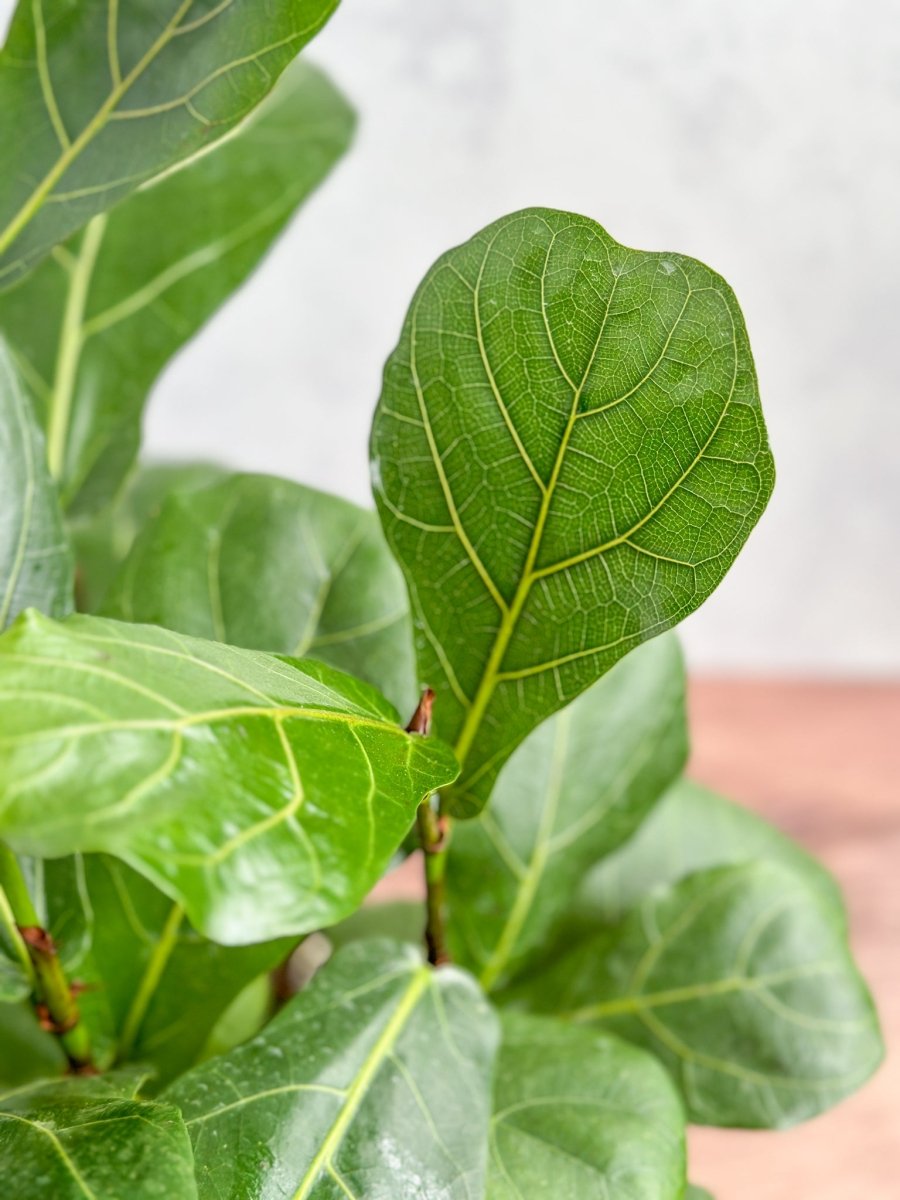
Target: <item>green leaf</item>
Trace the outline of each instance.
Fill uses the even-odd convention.
[[[197,1061],[203,1061],[220,1054],[226,1053],[254,1036],[266,1023],[271,1016],[273,1005],[273,995],[272,976],[260,975],[242,990],[217,1020],[201,1050]]]
[[[202,1050],[216,1021],[249,982],[277,965],[290,952],[297,939],[285,939],[242,947],[222,947],[205,939],[189,926],[180,907],[123,863],[100,855],[85,858],[87,884],[93,909],[99,916],[94,928],[91,955],[91,977],[106,1005],[106,1033],[121,1059],[132,1059],[153,1066],[156,1080],[165,1082],[193,1063]]]
[[[771,494],[773,474],[744,321],[730,287],[703,264],[680,255],[631,251],[585,217],[533,208],[503,218],[436,262],[416,293],[399,344],[388,362],[371,442],[373,485],[384,527],[409,584],[416,627],[420,678],[438,690],[435,732],[454,746],[464,769],[447,802],[457,814],[471,816],[483,806],[502,763],[530,730],[585,689],[629,650],[687,616],[712,592],[737,554]]]
[[[134,460],[140,438],[143,408],[153,381],[171,357],[247,277],[295,211],[330,170],[349,142],[354,118],[345,101],[321,73],[301,62],[288,71],[268,103],[232,139],[92,222],[82,236],[54,254],[15,289],[0,297],[0,329],[6,331],[47,432],[49,464],[61,483],[64,506],[75,511],[92,511],[110,501]]]
[[[38,607],[54,616],[64,616],[72,607],[73,575],[72,555],[63,527],[55,488],[45,468],[43,438],[37,428],[6,345],[0,337],[0,478],[2,509],[0,524],[0,631],[25,607]]]
[[[139,466],[115,500],[99,512],[69,521],[69,527],[77,562],[77,603],[80,611],[94,613],[99,612],[111,584],[132,547],[137,536],[150,518],[156,516],[168,494],[205,486],[229,474],[224,469],[209,463],[158,463]]]
[[[395,941],[407,942],[417,946],[422,944],[426,920],[424,903],[415,901],[397,901],[384,903],[367,903],[340,923],[326,930],[325,935],[335,951],[352,942],[375,938],[388,938]]]
[[[117,2],[53,5],[46,0],[19,0],[0,60],[0,105],[6,129],[0,160],[0,286],[13,282],[49,251],[96,215],[120,202],[143,182],[215,143],[254,108],[297,52],[315,35],[335,9],[337,0],[273,0],[262,7],[251,0],[169,0],[149,6]]]
[[[684,778],[668,791],[632,839],[612,856],[597,864],[585,879],[574,909],[575,920],[589,927],[615,922],[655,888],[678,880],[701,869],[760,860],[781,863],[799,874],[839,922],[845,921],[843,900],[838,886],[828,871],[801,847],[754,813]]]
[[[449,749],[437,741],[403,733],[393,709],[371,688],[322,664],[240,650],[154,628],[78,615],[58,624],[29,611],[0,640],[0,834],[18,851],[45,857],[81,851],[107,852],[124,859],[184,907],[194,927],[223,944],[246,944],[321,927],[342,919],[360,903],[401,841],[423,796],[451,780],[457,768]]]
[[[417,695],[407,599],[403,579],[384,542],[376,516],[348,502],[286,480],[260,475],[232,475],[207,487],[172,493],[138,540],[106,598],[104,613],[121,619],[157,624],[176,631],[244,647],[317,658],[376,685],[406,714],[414,711]]]
[[[170,1105],[136,1100],[133,1088],[110,1078],[77,1078],[27,1085],[0,1097],[0,1171],[6,1195],[31,1200],[155,1200],[163,1194],[171,1200],[196,1200],[197,1190],[193,1179],[191,1145],[178,1110]]]
[[[499,776],[490,805],[477,819],[456,826],[447,868],[451,945],[455,959],[478,974],[487,991],[502,985],[548,949],[554,925],[566,916],[588,869],[630,837],[683,766],[687,751],[683,664],[675,635],[668,635],[638,648],[564,711],[537,728],[511,758]]]
[[[58,1038],[40,1028],[32,1002],[0,1005],[0,1091],[15,1088],[35,1080],[62,1075],[68,1065]]]
[[[689,1185],[685,1194],[685,1200],[714,1200],[712,1195],[708,1190],[693,1185]]]
[[[650,1056],[607,1034],[571,1027],[549,1019],[506,1014],[502,1022],[502,1038],[495,1079],[488,1200],[522,1200],[526,1197],[608,1197],[613,1200],[680,1200],[684,1186],[684,1121],[680,1102],[664,1070]]]
[[[13,919],[4,913],[0,922],[0,1003],[5,1005],[25,998],[29,992],[29,982],[22,963],[16,956],[15,949],[7,935]],[[4,898],[0,895],[0,907],[4,907]]]
[[[483,1194],[492,1061],[497,1039],[496,1020],[469,977],[453,968],[429,969],[411,947],[377,941],[358,942],[342,950],[252,1043],[189,1072],[164,1094],[182,1110],[193,1143],[200,1200],[281,1195],[297,1200],[344,1200],[348,1197],[418,1200],[426,1196],[460,1200]]]
[[[882,1046],[872,1001],[849,953],[844,926],[803,874],[776,863],[755,862],[697,872],[674,886],[653,892],[617,926],[583,943],[518,991],[518,1000],[580,1022],[597,1023],[653,1051],[667,1064],[683,1091],[690,1117],[698,1123],[750,1127],[785,1127],[823,1112],[865,1082],[881,1060]]]

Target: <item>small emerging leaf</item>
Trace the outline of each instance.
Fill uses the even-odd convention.
[[[30,611],[0,639],[0,833],[18,851],[45,857],[84,851],[107,852],[124,859],[186,908],[192,925],[224,944],[246,944],[313,929],[339,921],[361,902],[400,843],[423,796],[453,779],[457,767],[448,748],[435,740],[404,733],[395,712],[373,689],[324,665],[222,646],[159,629],[82,616],[57,624]]]
[[[253,1042],[186,1074],[164,1096],[182,1110],[193,1143],[200,1200],[231,1200],[276,1195],[298,1200],[343,1200],[348,1196],[397,1200],[466,1200],[483,1194],[492,1063],[497,1039],[496,1020],[471,980],[453,967],[432,971],[411,947],[369,940],[344,948]]]
[[[628,651],[686,617],[713,591],[738,553],[769,498],[774,475],[744,321],[730,287],[706,266],[682,255],[636,251],[620,245],[592,220],[552,210],[532,209],[504,217],[437,261],[417,290],[397,348],[388,362],[371,441],[373,485],[385,531],[410,585],[422,681],[438,690],[434,729],[456,749],[463,771],[447,802],[461,816],[482,809],[501,765],[529,731],[584,690]]]
[[[684,1186],[684,1121],[679,1098],[661,1066],[650,1056],[607,1034],[571,1027],[549,1019],[506,1014],[502,1022],[502,1038],[495,1079],[488,1200],[519,1200],[542,1197],[607,1197],[611,1200],[680,1200]]]
[[[537,957],[546,955],[555,924],[565,917],[588,870],[631,835],[682,768],[687,752],[684,703],[684,669],[676,639],[670,634],[637,649],[569,707],[533,732],[502,769],[489,807],[476,819],[456,826],[447,871],[451,942],[456,960],[480,974],[480,982],[488,991],[505,984]]]
[[[343,500],[287,480],[261,475],[231,475],[206,487],[173,492],[139,538],[106,598],[103,613],[125,620],[157,624],[176,631],[244,647],[317,658],[377,686],[402,712],[413,712],[417,698],[408,605],[402,577],[386,546],[375,515]]]
[[[872,1001],[849,953],[844,925],[802,873],[774,863],[757,862],[696,872],[669,889],[655,890],[618,925],[576,947],[554,966],[518,989],[517,997],[542,1011],[562,1013],[579,1023],[599,1024],[657,1053],[681,1086],[691,1119],[702,1124],[751,1127],[785,1127],[823,1112],[864,1083],[881,1061],[882,1045]]]
[[[136,1100],[133,1088],[110,1077],[38,1082],[0,1096],[0,1170],[5,1196],[31,1200],[156,1200],[163,1195],[170,1200],[198,1200],[193,1174],[191,1145],[179,1111],[173,1105]]]
[[[44,459],[44,440],[37,427],[6,343],[0,338],[0,518],[0,630],[4,629],[24,608],[36,607],[53,616],[63,616],[72,609],[73,561],[59,509],[55,487],[47,471]]]
[[[337,6],[337,0],[271,0],[263,6],[252,0],[156,0],[152,5],[129,3],[52,3],[47,0],[19,0],[0,59],[0,106],[6,130],[0,153],[0,288],[21,276],[53,247],[98,214],[118,203],[145,181],[216,142],[254,108],[294,56],[317,33]]]

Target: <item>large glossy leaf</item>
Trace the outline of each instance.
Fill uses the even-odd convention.
[[[21,852],[50,857],[81,850],[108,852],[127,861],[185,907],[194,926],[224,944],[245,944],[316,928],[341,919],[362,900],[401,841],[423,796],[451,779],[457,769],[448,748],[433,740],[403,733],[394,710],[373,689],[322,664],[241,650],[153,628],[76,615],[60,625],[29,611],[0,640],[0,835]]]
[[[44,464],[44,441],[36,425],[6,344],[0,338],[0,631],[24,608],[34,606],[54,616],[64,616],[72,607],[73,567],[71,551],[63,528],[56,491]]]
[[[70,520],[69,529],[77,562],[76,599],[79,611],[95,613],[100,610],[109,588],[139,534],[149,519],[157,515],[164,501],[171,492],[192,490],[221,479],[229,472],[211,463],[193,462],[189,463],[152,463],[136,469],[114,501],[98,512]]]
[[[654,891],[617,926],[575,948],[552,969],[524,984],[519,995],[541,1010],[566,1015],[577,1022],[601,1024],[659,1054],[681,1086],[690,1116],[698,1123],[752,1127],[783,1127],[818,1114],[857,1088],[880,1063],[882,1046],[871,999],[849,953],[844,926],[801,873],[773,863],[757,862],[696,872],[671,888]]]
[[[6,128],[0,156],[0,286],[12,281],[91,218],[119,202],[144,181],[214,143],[238,123],[266,95],[282,70],[328,19],[338,0],[276,0],[261,6],[253,0],[160,0],[153,4],[114,0],[61,4],[54,0],[20,0],[0,60],[0,106]]]
[[[130,198],[48,259],[21,284],[0,297],[0,324],[13,346],[47,432],[49,461],[69,510],[91,510],[110,501],[135,458],[146,395],[161,368],[248,275],[296,209],[322,179],[346,147],[354,124],[350,108],[322,74],[299,62],[284,77],[272,97],[237,134],[220,147]]]
[[[172,493],[134,546],[104,604],[104,613],[127,620],[146,622],[244,647],[318,658],[377,686],[404,712],[412,713],[417,695],[407,599],[402,576],[385,545],[375,514],[340,499],[286,480],[259,475],[233,475],[208,487]]]
[[[681,1200],[684,1187],[684,1121],[680,1101],[664,1070],[652,1057],[608,1034],[570,1027],[549,1019],[506,1014],[502,1022],[502,1038],[495,1079],[488,1200],[519,1200],[542,1197],[566,1200],[608,1197],[613,1200]]]
[[[638,648],[575,702],[532,733],[502,769],[490,804],[477,819],[456,826],[447,868],[451,944],[455,959],[478,973],[485,989],[501,986],[546,950],[554,925],[566,915],[587,871],[631,835],[684,765],[687,749],[684,703],[684,674],[680,651],[672,634]]]
[[[455,812],[469,816],[482,807],[502,762],[532,728],[575,697],[631,648],[680,621],[712,592],[739,551],[768,498],[774,479],[747,336],[739,308],[728,284],[701,263],[680,255],[631,251],[587,218],[534,208],[502,219],[437,260],[413,300],[398,346],[388,362],[371,443],[373,486],[389,541],[407,576],[416,625],[421,678],[439,691],[435,729],[456,748],[464,769],[447,802]]]
[[[0,1169],[5,1197],[27,1200],[157,1200],[161,1195],[173,1200],[196,1200],[190,1141],[178,1110],[171,1105],[136,1100],[133,1087],[112,1079],[81,1078],[30,1084],[0,1096]]]
[[[614,922],[655,888],[673,883],[700,869],[761,860],[781,863],[797,873],[833,912],[837,921],[844,921],[844,907],[839,887],[828,871],[799,845],[749,810],[684,778],[667,793],[633,837],[615,853],[597,864],[584,880],[572,912],[575,920],[589,927]]]
[[[139,443],[142,411],[149,388],[165,363],[247,276],[301,202],[324,177],[348,144],[354,121],[349,107],[324,76],[304,63],[296,63],[258,114],[221,147],[138,193],[56,253],[16,287],[0,297],[0,328],[9,336],[47,432],[49,463],[60,480],[64,503],[72,510],[90,510],[110,501],[132,463]]]
[[[344,948],[253,1042],[190,1072],[164,1094],[182,1110],[193,1143],[200,1200],[243,1200],[250,1197],[286,1196],[296,1200],[431,1200],[466,1200],[483,1194],[492,1064],[497,1038],[496,1020],[471,980],[453,967],[432,971],[411,947],[370,940]]]

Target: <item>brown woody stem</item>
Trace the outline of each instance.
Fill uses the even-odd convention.
[[[89,1034],[81,1019],[73,988],[68,982],[52,937],[42,925],[17,859],[8,847],[0,842],[0,885],[15,923],[15,934],[19,940],[18,946],[24,946],[31,969],[29,973],[35,1008],[43,1028],[58,1035],[73,1071],[88,1071],[93,1067]]]
[[[447,852],[447,820],[439,816],[428,797],[420,806],[418,812],[418,829],[424,857],[426,892],[426,921],[425,938],[428,951],[429,962],[436,966],[451,961],[446,942],[446,874]]]
[[[424,857],[426,892],[426,922],[425,937],[430,964],[437,965],[448,962],[450,958],[446,943],[446,848],[449,825],[448,819],[439,815],[433,807],[431,797],[427,797],[418,807],[417,826]],[[425,689],[415,713],[407,726],[407,732],[426,736],[430,729],[434,692],[430,689]]]

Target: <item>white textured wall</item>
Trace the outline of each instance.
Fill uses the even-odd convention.
[[[157,389],[147,422],[147,447],[157,455],[217,456],[239,466],[284,473],[362,501],[368,499],[365,442],[382,366],[417,280],[437,254],[504,212],[537,203],[583,211],[632,246],[683,251],[708,261],[733,284],[747,317],[779,472],[775,498],[730,578],[684,629],[692,661],[702,667],[887,673],[900,671],[900,333],[900,7],[892,0],[680,0],[637,0],[617,5],[587,0],[348,0],[310,52],[345,88],[362,113],[358,144],[249,286],[171,368]]]

